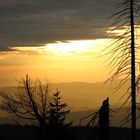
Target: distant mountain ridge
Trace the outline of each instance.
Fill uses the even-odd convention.
[[[109,97],[110,101],[110,105],[114,107],[114,105],[118,102],[121,97],[125,92],[128,86],[126,83],[122,89],[118,90],[115,94],[113,94],[111,89],[109,86],[109,84],[105,84],[104,82],[95,83],[77,82],[71,82],[67,83],[50,83],[49,85],[50,91],[50,95],[55,92],[56,89],[58,89],[61,93],[62,98],[64,102],[68,103],[68,104],[72,110],[73,111],[94,109],[100,107],[100,106],[102,103],[102,101],[108,97]],[[5,88],[0,88],[0,91],[4,90],[8,91],[16,89],[16,87],[3,87]],[[116,84],[118,81],[117,82],[113,82],[116,83],[111,87],[113,88]],[[116,105],[115,107],[117,107]],[[122,101],[123,103],[123,100]]]
[[[112,89],[120,82],[116,80],[110,89],[110,83],[106,84],[105,83],[105,82],[94,83],[78,82],[64,83],[60,83],[50,84],[50,89],[56,90],[54,89],[56,89],[60,90],[65,101],[67,101],[70,106],[71,106],[73,110],[77,110],[92,109],[100,107],[100,106],[102,103],[102,101],[108,97],[110,98],[110,105],[114,107],[121,97],[126,91],[128,87],[128,83],[127,83],[119,90],[115,93],[113,95],[113,93]],[[123,101],[124,100],[120,101],[123,102]],[[115,107],[117,107],[116,105]]]
[[[78,123],[82,116],[87,115],[93,112],[98,109],[99,109],[102,104],[102,101],[108,97],[110,102],[111,108],[117,108],[120,106],[116,105],[116,104],[124,93],[128,87],[128,83],[124,85],[124,87],[115,93],[113,95],[111,88],[109,88],[109,84],[106,85],[104,82],[95,83],[77,82],[72,82],[68,83],[51,83],[49,84],[50,90],[50,94],[54,93],[57,88],[60,92],[61,90],[61,95],[63,102],[67,103],[71,111],[70,116],[69,114],[68,120],[73,120],[74,122],[74,124],[79,124]],[[10,120],[6,113],[3,115],[4,113],[0,111],[0,121],[1,119],[5,122],[7,121],[4,119]],[[0,91],[4,90],[11,91],[16,89],[16,87],[6,87],[4,88],[0,88]],[[120,119],[116,119],[113,124],[115,125],[118,124]],[[116,81],[112,87],[112,88],[116,86],[119,81]],[[122,112],[118,118],[123,118]],[[120,101],[123,102],[123,101],[124,100]],[[115,118],[116,117],[112,118],[115,119]]]

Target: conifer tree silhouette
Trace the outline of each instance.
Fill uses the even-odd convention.
[[[68,139],[67,136],[68,138],[67,133],[67,129],[69,125],[70,127],[71,123],[65,123],[66,116],[69,114],[70,110],[68,109],[67,108],[67,104],[65,103],[61,103],[60,91],[56,91],[53,95],[52,101],[50,102],[49,113],[48,119],[49,131],[49,136],[51,140],[54,139],[59,139],[63,140]]]
[[[53,94],[53,99],[50,103],[50,107],[49,111],[50,115],[48,120],[50,125],[55,127],[59,127],[68,126],[72,123],[65,123],[66,115],[69,114],[70,110],[68,109],[67,108],[67,104],[65,103],[61,103],[60,91],[55,91],[57,92]]]

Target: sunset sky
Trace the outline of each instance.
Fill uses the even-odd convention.
[[[112,22],[109,17],[113,11],[113,2],[116,0],[46,0],[4,0],[6,1],[0,0],[0,20],[1,18],[0,27],[0,86],[6,86],[15,85],[17,79],[23,78],[27,72],[31,77],[45,78],[50,82],[71,82],[75,81],[86,82],[97,82],[104,81],[107,77],[108,73],[105,73],[106,57],[102,56],[104,52],[102,50],[111,43],[112,39],[106,37],[109,26]]]

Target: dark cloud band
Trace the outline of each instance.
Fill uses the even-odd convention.
[[[1,18],[0,27],[0,51],[7,51],[9,46],[31,46],[42,45],[50,42],[70,40],[85,39],[103,38],[105,35],[104,29],[108,27],[108,21],[107,17],[111,14],[112,10],[112,0],[54,0],[29,0],[31,1],[23,0],[8,0],[4,1],[0,0],[0,20]]]

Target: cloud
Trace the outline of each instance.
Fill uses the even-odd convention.
[[[5,0],[7,1],[0,0],[0,20],[1,18],[0,27],[0,51],[5,51],[9,50],[9,47],[14,46],[41,46],[49,42],[72,40],[101,38],[105,38],[105,30],[108,26],[108,17],[112,11],[112,0],[54,0],[29,0],[31,1],[25,0]]]

